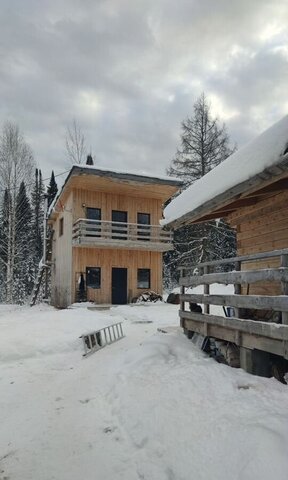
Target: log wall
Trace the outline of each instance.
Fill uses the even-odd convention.
[[[245,255],[287,248],[288,246],[288,192],[284,191],[258,202],[253,206],[241,208],[235,213],[228,217],[228,223],[237,229],[237,251],[238,255]],[[260,284],[242,286],[241,294],[260,295],[281,295],[281,287],[280,283],[263,282]],[[242,265],[242,269],[271,268],[278,267],[280,263],[280,259],[266,259],[268,260],[247,263]]]

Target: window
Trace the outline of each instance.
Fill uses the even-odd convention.
[[[148,213],[139,213],[141,212],[137,213],[138,235],[138,240],[147,241],[151,240],[150,239],[146,237],[150,237],[150,214]]]
[[[96,289],[100,289],[101,287],[101,268],[99,267],[87,267],[86,270],[86,286],[90,288]]]
[[[119,235],[113,235],[112,238],[115,239],[123,240],[127,240],[127,211],[120,211],[112,210],[112,233],[114,234],[115,233]],[[122,227],[121,223],[125,224]]]
[[[87,207],[86,210],[86,215],[87,219],[96,220],[101,220],[101,209],[99,208],[95,208]]]
[[[100,237],[101,235],[101,223],[100,225],[101,217],[101,210],[102,209],[98,208],[87,207],[86,209],[87,227],[87,236],[91,237],[93,236]]]
[[[62,236],[64,231],[64,218],[61,218],[59,222],[59,236]]]
[[[150,269],[138,269],[137,274],[137,288],[141,288],[149,289],[150,287]]]

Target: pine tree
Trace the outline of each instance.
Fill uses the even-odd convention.
[[[8,257],[9,237],[9,220],[11,213],[11,196],[9,190],[5,188],[5,191],[2,204],[0,220],[0,302],[4,302],[6,298],[7,291],[6,290],[6,285]]]
[[[35,182],[32,194],[33,223],[33,250],[35,259],[35,263],[37,266],[42,256],[43,246],[43,232],[44,210],[44,187],[41,170],[36,169],[35,170]]]
[[[52,170],[50,181],[47,189],[48,199],[48,207],[51,205],[58,191],[58,187],[56,182],[55,179],[54,171]]]
[[[22,182],[17,196],[16,211],[16,220],[15,257],[15,269],[13,283],[13,300],[19,303],[23,303],[26,298],[30,295],[33,287],[34,275],[34,255],[35,255],[33,247],[34,241],[33,220],[32,211],[29,199],[26,192],[26,188],[24,182]]]
[[[210,106],[204,93],[195,101],[193,115],[182,122],[181,146],[178,150],[167,173],[179,178],[183,181],[185,189],[218,165],[235,151],[235,147],[231,148],[228,134],[224,125],[220,125],[218,119],[212,117]],[[177,282],[177,266],[181,264],[186,265],[192,265],[219,258],[229,257],[235,255],[236,244],[234,231],[223,220],[185,226],[176,231],[174,237],[174,251],[167,253],[164,257],[166,278],[166,282]]]

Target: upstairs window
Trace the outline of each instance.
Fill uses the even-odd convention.
[[[98,208],[87,207],[86,209],[87,227],[87,236],[91,237],[92,236],[100,237],[101,231],[101,222],[100,224],[101,218],[101,210],[102,209]]]
[[[101,268],[99,267],[87,267],[86,270],[86,286],[90,288],[96,289],[100,289],[101,287]]]
[[[144,213],[138,212],[137,215],[137,221],[138,227],[137,232],[138,236],[138,240],[149,241],[150,233],[150,225],[151,223],[150,218],[150,214],[148,213]]]
[[[137,288],[142,289],[150,289],[150,277],[151,277],[150,273],[150,269],[138,269],[137,274]]]

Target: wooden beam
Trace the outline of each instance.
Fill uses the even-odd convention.
[[[288,296],[271,296],[249,295],[211,295],[207,296],[202,294],[186,294],[181,296],[180,297],[180,301],[195,303],[214,305],[229,306],[238,308],[259,309],[266,309],[275,311],[288,312]]]
[[[216,283],[228,285],[229,284],[250,284],[265,281],[275,281],[288,282],[288,267],[284,268],[277,268],[253,270],[241,271],[237,271],[222,273],[211,273],[207,275],[191,276],[184,277],[180,277],[179,284],[186,287],[195,286],[204,284],[209,285]]]
[[[233,317],[223,317],[215,315],[207,315],[195,312],[179,311],[180,318],[187,320],[192,320],[198,323],[198,324],[205,323],[209,325],[217,325],[228,329],[251,334],[284,341],[288,341],[288,325],[281,325],[277,324],[246,319],[241,319]]]

